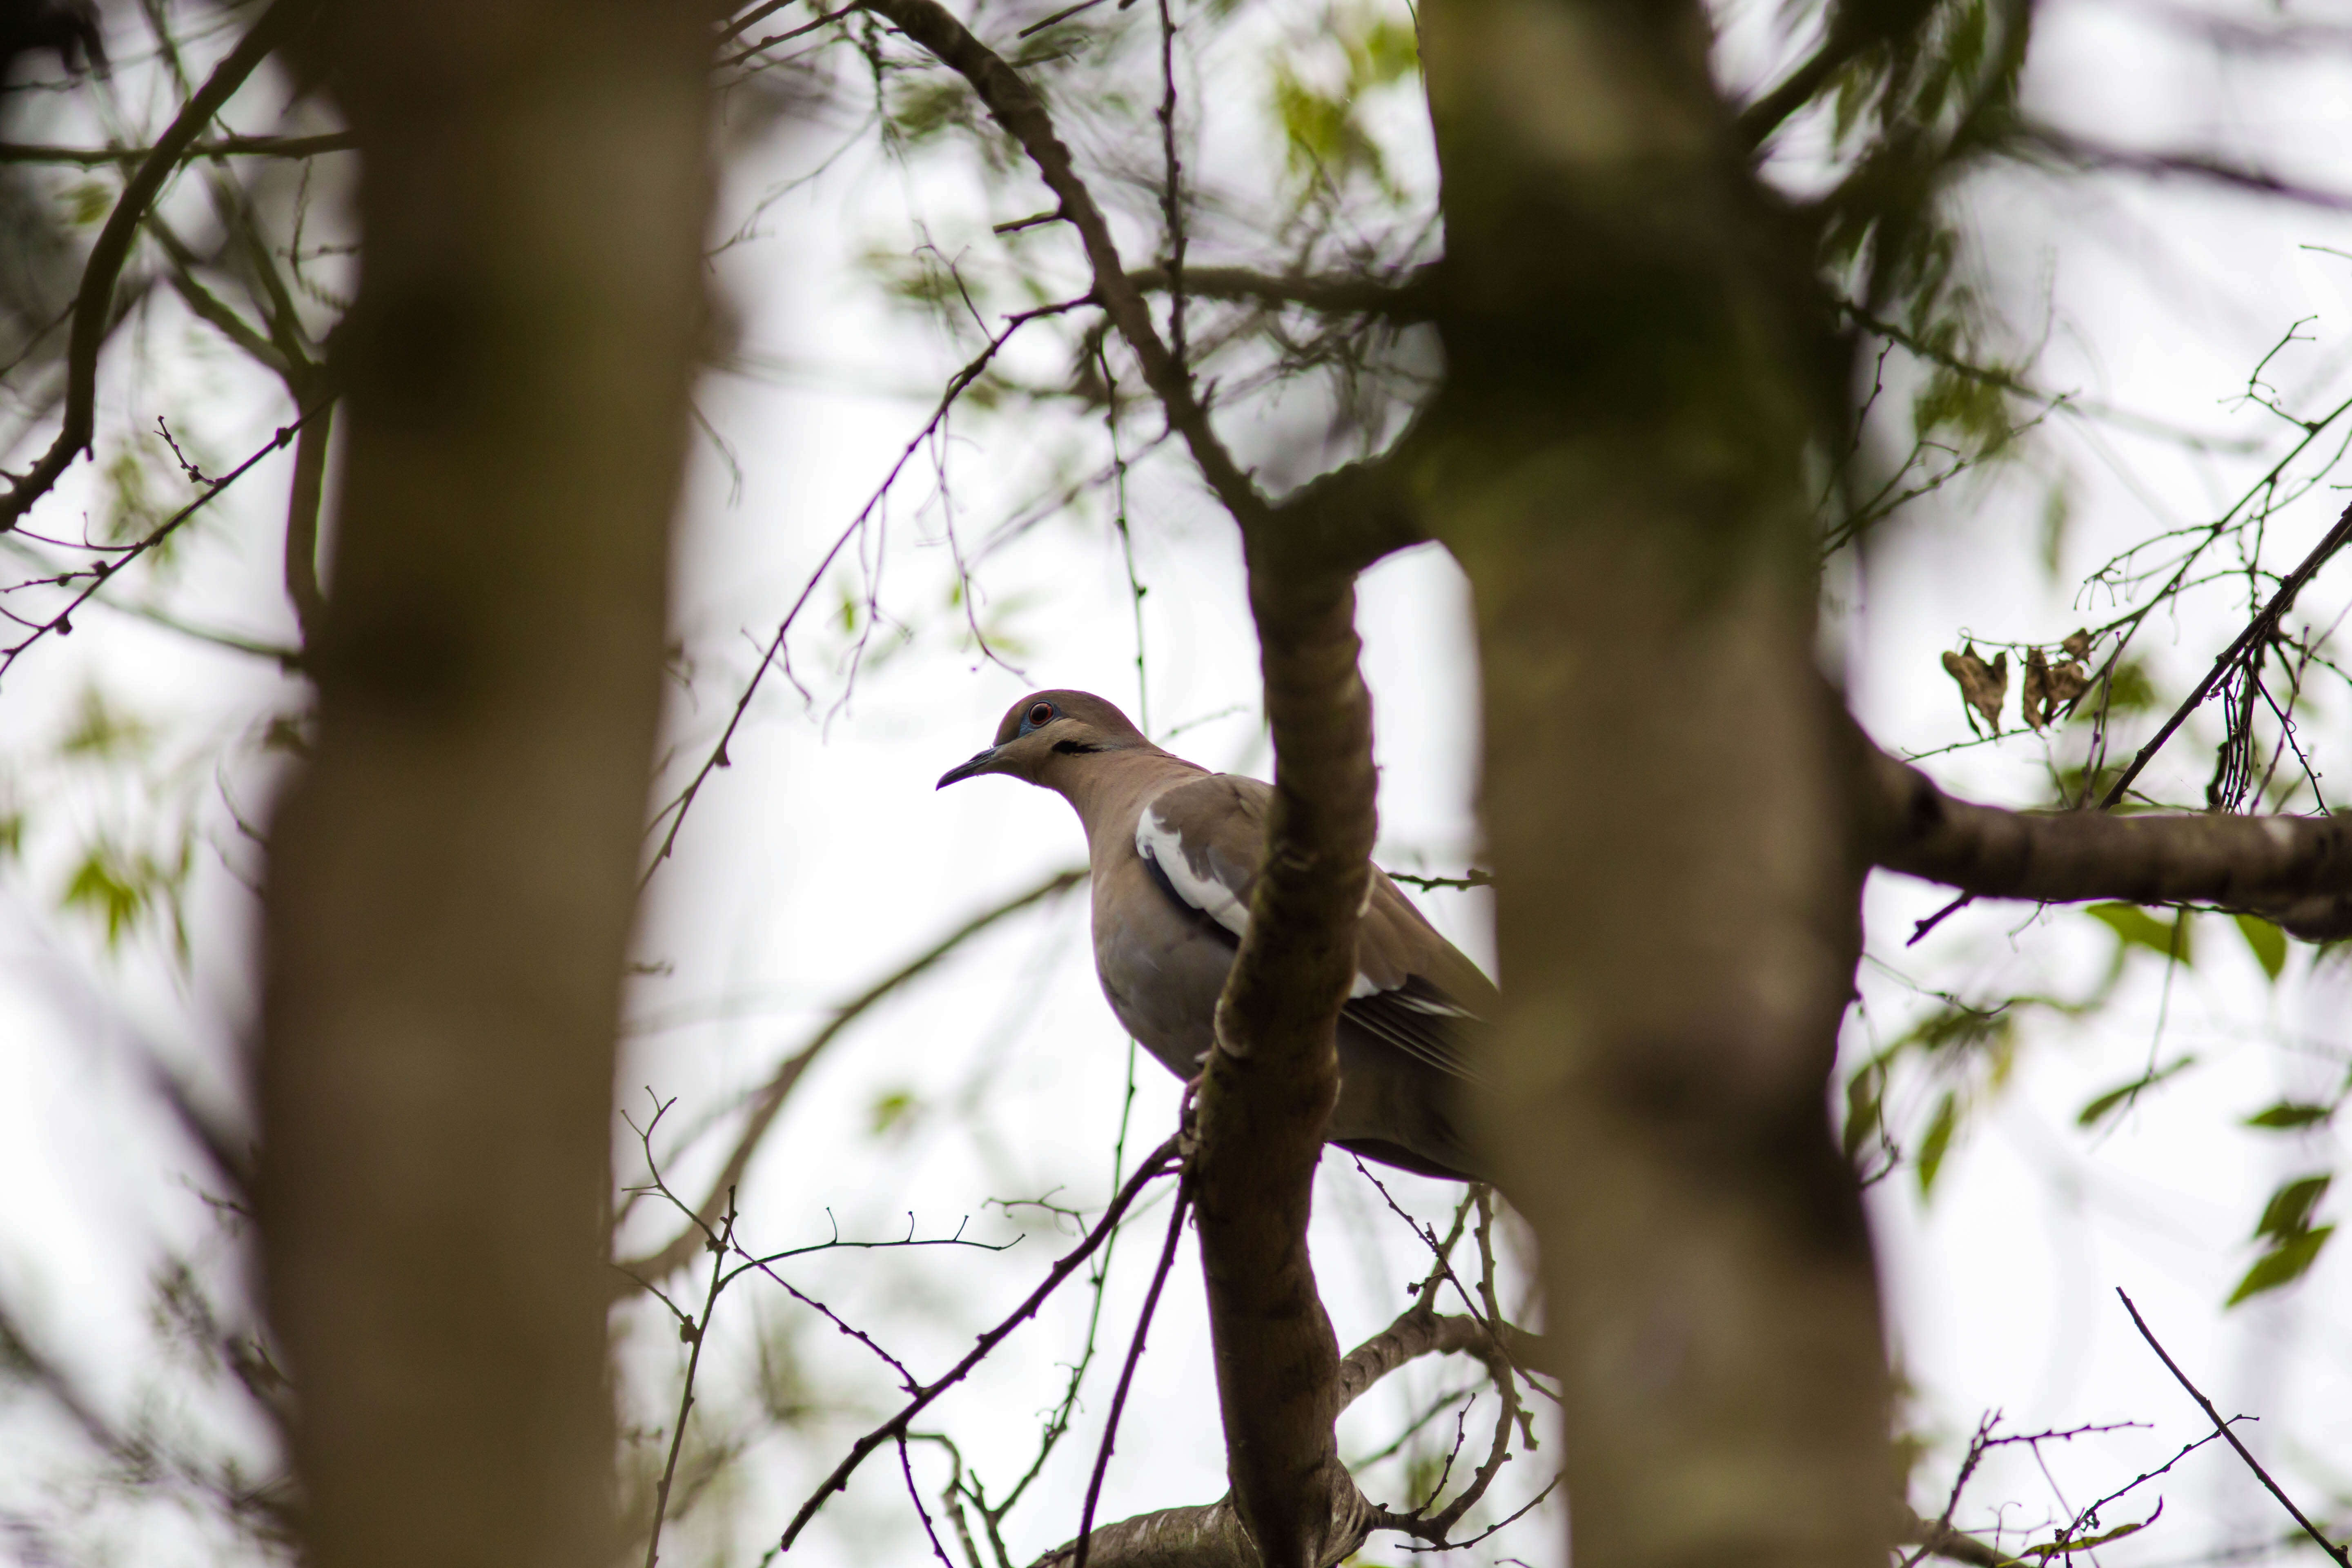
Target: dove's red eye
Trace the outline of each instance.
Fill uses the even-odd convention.
[[[1031,708],[1026,716],[1029,725],[1034,728],[1041,727],[1055,717],[1054,708],[1047,702],[1040,701]]]

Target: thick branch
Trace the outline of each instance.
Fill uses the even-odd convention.
[[[318,0],[277,0],[201,86],[131,176],[89,255],[76,301],[68,345],[67,396],[61,429],[47,453],[0,498],[0,532],[13,529],[32,504],[48,490],[90,441],[93,433],[98,357],[109,326],[115,285],[141,223],[163,184],[204,129],[257,66],[315,11]]]
[[[1332,1425],[1339,1408],[1338,1348],[1317,1291],[1306,1239],[1314,1170],[1338,1085],[1335,1020],[1354,977],[1356,928],[1376,828],[1370,701],[1358,672],[1352,577],[1326,575],[1244,527],[1252,607],[1260,638],[1265,704],[1277,757],[1265,862],[1253,901],[1251,923],[1218,1005],[1216,1043],[1199,1093],[1201,1147],[1194,1162],[1200,1234],[1234,1502],[1271,1568],[1311,1568],[1327,1561],[1354,1489],[1339,1459]]]
[[[2034,814],[1956,801],[1916,768],[1874,751],[1868,759],[1874,864],[1983,896],[2058,902],[2114,899],[2137,903],[2206,903],[2262,915],[2307,941],[2326,941],[2352,935],[2352,824],[2344,819],[2179,814],[2117,816],[2094,810]]]

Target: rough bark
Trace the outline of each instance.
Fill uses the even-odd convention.
[[[614,1036],[659,695],[670,519],[683,458],[688,382],[702,321],[700,249],[707,211],[707,13],[638,0],[358,0],[337,10],[313,59],[366,149],[359,207],[366,246],[360,297],[337,351],[348,437],[332,592],[310,654],[318,688],[316,753],[277,812],[267,899],[261,1220],[270,1310],[300,1393],[293,1459],[306,1500],[307,1561],[324,1568],[430,1563],[578,1567],[615,1550],[603,1279]]]
[[[1495,868],[1504,1015],[1485,1135],[1489,1157],[1539,1235],[1549,1367],[1562,1381],[1565,1470],[1578,1568],[1717,1564],[1880,1568],[1893,1534],[1883,1500],[1895,1494],[1874,1273],[1860,1199],[1827,1125],[1826,1084],[1857,952],[1861,861],[1840,793],[1833,721],[1812,666],[1814,544],[1801,459],[1832,390],[1801,248],[1786,246],[1707,73],[1708,25],[1697,5],[1580,0],[1433,0],[1420,12],[1443,176],[1448,252],[1438,314],[1449,371],[1420,479],[1428,521],[1465,565],[1475,587],[1485,690],[1484,820]]]
[[[2352,936],[2352,824],[2340,817],[2310,818],[2215,814],[2110,814],[2103,811],[2019,812],[1959,801],[1947,795],[1921,771],[1872,749],[1864,760],[1875,863],[1981,896],[2061,902],[2104,899],[2146,903],[2209,903],[2270,918],[2296,936],[2317,942]]]
[[[1314,1172],[1338,1087],[1336,1019],[1355,975],[1355,926],[1365,899],[1376,826],[1370,701],[1358,671],[1352,572],[1332,573],[1276,539],[1245,531],[1252,608],[1259,634],[1265,707],[1277,756],[1265,868],[1254,897],[1250,925],[1218,1005],[1217,1041],[1199,1088],[1194,1193],[1234,1502],[1269,1568],[1318,1568],[1361,1536],[1360,1497],[1339,1457],[1333,1426],[1340,1408],[1338,1345],[1319,1299],[1306,1238]]]

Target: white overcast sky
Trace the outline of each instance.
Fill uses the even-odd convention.
[[[2136,957],[2117,1003],[2085,1025],[2030,1021],[2012,1078],[1958,1143],[1930,1204],[1905,1172],[1873,1191],[1895,1343],[1923,1432],[1944,1442],[1920,1474],[1931,1512],[1959,1438],[1994,1408],[2016,1429],[2132,1420],[2149,1426],[1989,1464],[1958,1518],[2021,1531],[2120,1486],[2200,1434],[2199,1416],[2135,1337],[2113,1294],[2125,1288],[2224,1407],[2262,1416],[2250,1439],[2314,1505],[2352,1495],[2352,1267],[2338,1249],[2302,1288],[2221,1314],[2263,1195],[2339,1152],[2331,1131],[2282,1139],[2236,1125],[2260,1105],[2332,1085],[2352,1050],[2345,978],[2313,977],[2301,952],[2273,989],[2224,921],[2206,920],[2189,971]],[[1122,560],[1097,500],[1045,521],[981,564],[985,610],[1019,638],[1018,676],[961,649],[927,453],[891,506],[885,598],[919,631],[837,703],[836,636],[800,643],[815,704],[773,680],[654,885],[622,1086],[650,1086],[688,1124],[760,1079],[843,999],[975,910],[1081,855],[1076,823],[1059,800],[1002,778],[932,792],[1030,684],[1092,688],[1135,710],[1135,645]],[[2009,479],[1943,491],[1883,550],[1825,640],[1881,742],[1920,752],[1967,738],[1939,654],[1960,636],[2051,641],[2102,613],[2074,599],[2087,567],[2153,528],[2211,516],[2277,449],[2275,419],[2227,401],[2291,322],[2310,321],[2271,377],[2298,408],[2340,396],[2352,345],[2352,221],[2190,184],[2014,174],[1969,191],[1978,270],[2025,341],[2045,341],[2039,380],[2189,428],[2263,438],[2263,453],[2189,457],[2113,426],[2055,416]],[[926,1371],[1027,1289],[1057,1240],[984,1198],[1101,1202],[1129,1057],[1089,972],[1081,898],[1008,924],[848,1033],[797,1091],[742,1194],[747,1230],[761,1240],[951,1232],[1020,1242],[1007,1253],[861,1253],[818,1259],[794,1279]],[[200,874],[194,980],[178,984],[152,951],[113,956],[53,908],[68,837],[43,840],[0,880],[0,1292],[110,1401],[229,1423],[219,1402],[186,1397],[147,1336],[146,1272],[165,1247],[221,1257],[194,1160],[140,1080],[142,1048],[190,1066],[226,1101],[247,1022],[251,866],[215,790],[194,789],[226,851]],[[698,677],[674,721],[683,744],[706,743],[782,608],[914,432],[966,345],[879,301],[858,258],[929,241],[980,270],[994,264],[987,225],[1033,212],[947,170],[909,178],[862,150],[778,200],[718,267],[749,374],[713,374],[699,402],[740,471],[698,441],[677,598]],[[2189,32],[2124,0],[2048,0],[2029,100],[2045,118],[2121,146],[2220,145],[2315,184],[2352,191],[2352,89],[2342,69],[2287,54],[2217,68]],[[1442,552],[1422,549],[1368,575],[1360,618],[1378,712],[1384,863],[1444,870],[1475,862],[1476,696],[1465,584]],[[217,741],[291,698],[270,667],[97,613],[15,671],[0,699],[0,742],[41,810],[83,824],[133,819],[171,791],[60,778],[39,759],[88,682],[152,720],[199,774]],[[1255,660],[1233,531],[1176,464],[1145,461],[1130,489],[1153,729],[1204,763],[1264,772]],[[2113,943],[2080,913],[1982,905],[1903,948],[1937,891],[1882,877],[1870,890],[1869,1025],[1889,1037],[1923,1006],[1906,981],[1976,997],[2089,990]],[[731,1531],[751,1560],[890,1389],[886,1368],[780,1299],[747,1292],[723,1308],[699,1420],[744,1408],[756,1375],[755,1326],[795,1349],[835,1417],[751,1452],[716,1525],[680,1537],[697,1551]],[[1103,1504],[1105,1518],[1218,1495],[1223,1471],[1200,1300],[1188,1249],[1154,1332]],[[1330,1161],[1318,1210],[1318,1254],[1340,1339],[1360,1338],[1400,1307],[1416,1249],[1344,1161]],[[167,591],[191,619],[285,636],[273,578],[281,468],[258,471]],[[938,1414],[982,1475],[1009,1477],[1084,1328],[1073,1296]],[[156,395],[108,408],[118,431],[166,407],[226,458],[256,446],[280,414],[227,354],[192,359],[169,312],[147,346]],[[1209,169],[1247,190],[1238,162],[1263,131],[1266,38],[1314,27],[1311,8],[1264,7],[1228,26],[1198,66]],[[2284,1523],[2231,1459],[2208,1448],[2175,1472],[2161,1527],[2110,1552],[2116,1564],[2171,1563]],[[944,451],[966,551],[1070,437],[1055,409],[962,423]],[[886,1455],[831,1510],[802,1555],[847,1565],[924,1552]],[[1108,1396],[1107,1371],[1011,1542],[1017,1557],[1068,1538]],[[0,1509],[47,1508],[72,1448],[20,1403],[0,1428]],[[730,167],[721,231],[833,150],[827,132],[763,134]],[[2236,628],[2226,591],[2151,622],[2152,652],[2176,690]],[[2020,741],[1932,763],[1948,785],[1989,800],[2040,799],[2041,751]],[[112,1510],[84,1527],[156,1563],[207,1561],[205,1543],[175,1516]],[[652,1315],[627,1319],[632,1411],[654,1424],[680,1347]],[[2099,1137],[2073,1127],[2091,1096],[2187,1051],[2200,1063]],[[1308,407],[1232,424],[1249,460],[1293,473]],[[1126,1241],[1106,1322],[1122,1348],[1158,1224]],[[1175,1084],[1142,1061],[1131,1145],[1149,1148],[1172,1124]],[[1427,186],[1412,99],[1375,106],[1401,179]],[[2064,474],[2074,515],[2055,577],[2035,567],[2045,485]],[[1440,893],[1423,906],[1474,956],[1492,952],[1482,899]],[[2264,559],[2284,565],[2343,503],[2325,489],[2283,518]],[[2352,729],[2340,694],[2310,728],[2332,795]],[[1408,1399],[1402,1388],[1344,1429],[1350,1452],[1373,1448]],[[2157,773],[2168,795],[2194,799],[2203,771],[2185,744]],[[1522,1529],[1471,1556],[1557,1560],[1543,1531]],[[1736,74],[1774,26],[1761,11],[1730,18]],[[1063,286],[1079,277],[1066,236],[1024,241]],[[2323,580],[2301,608],[2322,622],[2352,600],[2352,580]],[[264,810],[268,780],[248,769],[221,781],[249,817]],[[1227,219],[1196,260],[1239,259],[1248,214]],[[41,514],[68,520],[89,500],[85,466]],[[1400,1177],[1399,1198],[1436,1216],[1445,1188]],[[916,1108],[877,1136],[874,1108],[903,1093]],[[1422,1367],[1412,1399],[1456,1384],[1451,1369]],[[702,1144],[678,1157],[682,1185],[709,1167]],[[2107,1520],[2142,1518],[2144,1488]]]

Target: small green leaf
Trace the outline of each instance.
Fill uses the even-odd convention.
[[[2257,916],[2241,913],[2234,917],[2235,922],[2268,978],[2274,983],[2283,971],[2287,959],[2287,937],[2280,927]]]
[[[1846,1089],[1847,1112],[1843,1136],[1844,1155],[1851,1163],[1881,1121],[1884,1068],[1874,1061],[1856,1070],[1850,1078]]]
[[[2138,1532],[2155,1521],[2152,1514],[2149,1520],[2134,1521],[2095,1536],[2071,1541],[2058,1541],[2030,1546],[2025,1549],[2026,1554],[2038,1557],[2046,1563],[2050,1558],[2094,1549]]]
[[[1930,1194],[1957,1128],[1958,1110],[1956,1095],[1948,1091],[1942,1099],[1920,1146],[1917,1157],[1917,1179],[1923,1200]]]
[[[2109,927],[2126,947],[2139,946],[2188,966],[2191,962],[2188,910],[2178,911],[2170,922],[2158,920],[2138,906],[2127,903],[2105,903],[2088,907],[2085,912]]]
[[[2283,1185],[2271,1197],[2253,1234],[2256,1240],[2267,1237],[2282,1243],[2310,1229],[2309,1221],[2312,1213],[2331,1184],[2332,1175],[2321,1174],[2296,1179]]]
[[[884,1093],[877,1098],[871,1110],[871,1134],[877,1136],[884,1134],[902,1120],[918,1103],[911,1090],[899,1089]]]
[[[2290,1284],[2308,1271],[2336,1228],[2330,1226],[2300,1233],[2278,1244],[2253,1263],[2224,1305],[2232,1307],[2251,1297]]]
[[[2301,1102],[2281,1101],[2248,1118],[2245,1125],[2270,1130],[2295,1130],[2324,1122],[2332,1115],[2333,1107]]]
[[[110,948],[146,909],[150,891],[139,885],[110,845],[100,844],[89,849],[68,880],[59,899],[60,908],[83,909],[102,916]]]
[[[2092,1127],[2139,1094],[2195,1064],[2197,1058],[2192,1053],[2097,1096],[2078,1113],[2078,1126]]]

